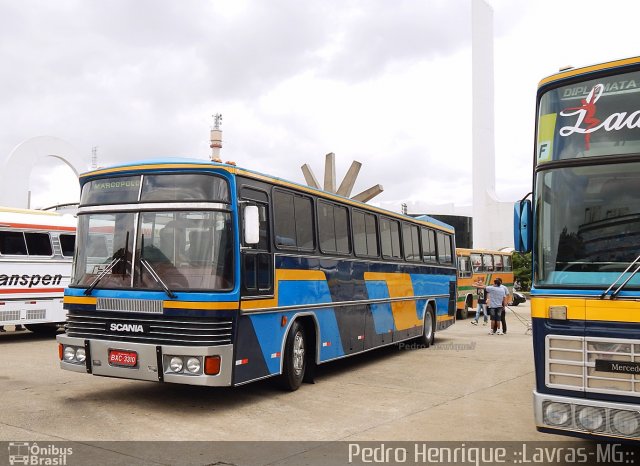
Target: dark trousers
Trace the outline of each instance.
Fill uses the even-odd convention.
[[[504,307],[502,308],[501,319],[501,324],[503,333],[507,333],[506,316],[506,307]]]

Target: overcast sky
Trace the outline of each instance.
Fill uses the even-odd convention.
[[[364,163],[354,193],[379,183],[386,189],[376,200],[397,211],[401,202],[471,205],[471,0],[270,0],[135,0],[55,0],[0,0],[0,158],[7,157],[18,143],[42,135],[60,137],[86,156],[85,171],[90,165],[92,147],[97,146],[100,166],[167,155],[208,159],[211,114],[223,113],[223,158],[234,160],[241,166],[303,183],[300,165],[310,163],[319,180],[323,175],[325,153],[335,152],[338,183],[354,159]],[[636,1],[487,0],[494,14],[496,189],[500,200],[511,201],[530,191],[536,83],[565,65],[578,66],[640,54],[637,22],[640,6]],[[42,164],[30,178],[34,207],[75,200],[77,192],[72,174],[58,162]]]

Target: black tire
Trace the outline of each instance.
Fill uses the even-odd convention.
[[[287,335],[283,361],[283,370],[280,379],[280,384],[283,389],[291,391],[297,390],[303,382],[307,365],[306,343],[307,341],[303,326],[299,322],[294,321]]]
[[[434,342],[435,338],[435,330],[436,324],[435,313],[431,305],[428,305],[425,314],[423,324],[423,333],[418,339],[419,344],[427,348],[431,346]]]
[[[473,306],[473,301],[470,302],[468,298],[467,299],[462,310],[461,308],[459,312],[460,320],[463,320],[468,318],[470,313]]]
[[[47,336],[55,336],[57,333],[60,327],[58,324],[53,324],[47,323],[49,324],[29,324],[25,325],[26,329],[38,335]]]

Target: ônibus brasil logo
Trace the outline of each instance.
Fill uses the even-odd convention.
[[[603,84],[596,84],[591,90],[585,99],[581,99],[581,106],[567,108],[560,112],[560,116],[576,116],[577,118],[573,125],[562,127],[559,132],[560,136],[569,136],[575,133],[584,134],[585,144],[585,150],[590,150],[591,134],[603,128],[607,132],[621,130],[625,128],[640,128],[640,109],[631,113],[625,112],[619,112],[613,113],[602,120],[596,117],[596,103],[604,93],[605,87]]]

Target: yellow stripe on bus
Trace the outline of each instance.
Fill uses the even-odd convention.
[[[97,297],[90,297],[68,296],[64,296],[63,301],[64,304],[78,304],[91,305],[95,305],[97,301]]]
[[[278,301],[279,283],[281,280],[288,281],[326,281],[326,275],[323,271],[314,270],[280,269],[276,269],[275,273],[274,296],[273,298],[249,300],[243,301],[240,304],[240,310],[247,310],[274,308],[278,307]]]
[[[546,319],[550,318],[550,307],[555,306],[567,306],[567,320],[605,321],[622,322],[631,322],[635,323],[640,322],[640,302],[620,299],[612,300],[608,300],[577,298],[567,298],[557,297],[551,298],[531,297],[531,316],[534,318],[542,318]]]
[[[163,304],[164,308],[175,309],[188,309],[211,310],[237,310],[239,307],[238,302],[195,302],[173,301],[164,301]]]
[[[405,273],[391,273],[365,272],[364,277],[365,281],[382,281],[386,282],[390,298],[396,298],[411,297],[415,295],[410,275]],[[390,303],[395,325],[398,330],[402,330],[422,325],[422,321],[417,316],[416,305],[416,301],[399,301]]]

